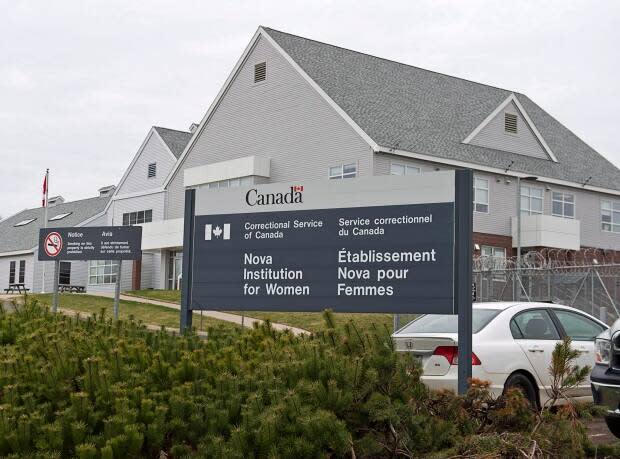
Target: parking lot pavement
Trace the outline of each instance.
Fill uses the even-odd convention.
[[[590,421],[586,421],[585,424],[588,430],[588,434],[592,442],[596,445],[615,443],[615,442],[619,441],[608,429],[605,422],[604,418],[600,417],[596,417]]]

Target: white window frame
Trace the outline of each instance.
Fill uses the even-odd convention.
[[[571,193],[567,193],[562,191],[552,191],[552,195],[551,210],[553,216],[570,219],[574,219],[575,217],[576,209],[575,194]],[[567,204],[572,205],[573,209],[573,215],[566,215],[565,208]],[[554,204],[556,202],[561,204],[562,210],[561,214],[554,211]],[[572,196],[572,202],[566,200],[566,196]],[[562,199],[556,199],[556,195],[560,195]]]
[[[57,221],[65,218],[73,213],[74,212],[65,212],[67,213],[62,213],[49,218],[49,221]]]
[[[394,162],[390,162],[390,175],[402,176],[421,174],[421,167],[404,163]],[[403,168],[403,174],[395,173],[394,168],[397,167]]]
[[[490,180],[486,178],[478,177],[474,177],[474,212],[488,214],[490,209]],[[486,191],[487,197],[487,202],[477,201],[477,195],[476,190],[480,189],[482,191]],[[477,186],[477,181],[482,181],[486,182],[486,188],[484,187]],[[482,206],[486,206],[486,210],[478,210],[478,205]]]
[[[118,260],[90,260],[88,267],[88,285],[106,285],[115,284],[116,282],[118,270]]]
[[[608,199],[601,199],[600,204],[600,212],[601,230],[605,232],[614,233],[620,233],[620,200]],[[609,222],[603,221],[603,214],[608,211],[610,220]],[[619,215],[618,220],[614,221],[614,216],[615,214]],[[607,225],[609,228],[605,229]]]
[[[519,200],[520,207],[519,211],[520,211],[522,215],[540,215],[544,214],[544,188],[528,185],[521,185]],[[537,200],[540,199],[541,203],[541,211],[532,211],[532,200]],[[540,197],[536,196],[532,196],[532,190],[538,190],[542,193]],[[527,198],[528,208],[524,210],[523,203],[523,198]],[[527,194],[523,194],[525,190],[527,190]]]
[[[334,166],[330,166],[328,169],[328,179],[336,179],[355,178],[357,177],[358,167],[357,161],[352,163],[344,163]],[[346,172],[344,171],[346,167],[351,167],[351,166],[355,167],[353,172]],[[334,172],[337,168],[339,171]]]

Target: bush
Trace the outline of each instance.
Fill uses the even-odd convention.
[[[326,312],[327,331],[309,337],[274,331],[268,323],[249,331],[209,330],[209,340],[202,340],[192,333],[182,336],[151,332],[135,321],[115,322],[101,315],[83,320],[54,314],[32,302],[11,313],[0,313],[0,457],[44,457],[106,459],[161,456],[206,458],[407,457],[521,457],[520,451],[534,452],[533,457],[581,457],[590,446],[581,427],[561,413],[545,413],[534,433],[535,420],[520,392],[509,392],[504,398],[492,399],[486,383],[474,380],[468,394],[460,398],[449,392],[431,392],[419,381],[420,369],[410,355],[395,353],[388,330],[379,328],[363,334],[351,324],[336,330],[330,312]],[[577,428],[579,435],[570,437],[570,429]]]

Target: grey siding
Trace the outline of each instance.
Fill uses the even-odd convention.
[[[511,226],[510,219],[512,215],[516,215],[516,182],[512,177],[510,183],[506,183],[505,177],[477,171],[474,176],[489,180],[489,213],[474,212],[474,232],[511,236]],[[392,163],[403,164],[419,167],[423,173],[431,173],[437,170],[447,170],[454,169],[446,165],[411,159],[397,155],[385,154],[375,154],[374,159],[374,175],[389,175]]]
[[[42,292],[51,293],[53,289],[54,269],[55,269],[53,261],[42,262],[35,259],[34,262],[34,292]],[[87,286],[88,261],[71,261],[71,285]],[[45,282],[43,285],[43,280],[44,268],[45,270]]]
[[[4,294],[4,289],[8,288],[10,263],[12,261],[16,261],[15,282],[18,282],[19,278],[19,264],[21,260],[25,260],[25,273],[24,283],[26,288],[33,290],[34,257],[32,253],[28,254],[0,257],[0,294]]]
[[[490,121],[470,142],[469,144],[520,154],[537,158],[550,159],[538,140],[528,125],[515,104],[511,102]],[[506,133],[504,127],[504,113],[509,113],[517,115],[518,133],[514,134]]]
[[[260,39],[242,66],[219,105],[214,111],[168,187],[166,218],[182,218],[184,198],[183,169],[253,155],[257,155],[271,158],[271,182],[327,178],[329,166],[357,161],[359,176],[372,175],[372,153],[369,146],[266,40]],[[264,83],[253,84],[254,63],[267,61],[267,78]]]
[[[177,159],[175,159],[157,133],[152,129],[142,150],[138,155],[135,162],[129,171],[124,181],[118,190],[117,195],[144,191],[150,189],[161,187]],[[149,163],[157,163],[157,168],[156,177],[152,178],[147,178],[147,171]]]
[[[594,247],[603,249],[620,250],[620,234],[603,231],[601,227],[601,200],[608,199],[620,201],[620,197],[616,197],[599,193],[554,185],[549,185],[550,190],[545,193],[544,213],[552,216],[552,192],[555,191],[559,192],[570,193],[575,196],[575,218],[580,221],[581,241],[581,247]]]
[[[107,225],[122,225],[123,221],[123,213],[147,210],[152,210],[152,217],[153,221],[163,220],[164,216],[164,207],[165,199],[164,192],[160,192],[146,195],[120,199],[116,196],[108,209],[107,220]]]

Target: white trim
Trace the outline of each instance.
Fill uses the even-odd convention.
[[[275,41],[262,27],[259,27],[226,80],[195,131],[175,165],[164,182],[163,187],[167,188],[169,184],[182,166],[187,155],[200,135],[213,114],[228,91],[234,80],[261,37],[265,38],[300,75],[354,130],[374,151],[380,146],[366,134],[359,125],[352,120],[348,114],[325,93],[320,87]]]
[[[449,165],[449,166],[467,168],[490,173],[506,176],[526,178],[534,174],[521,172],[480,165],[459,160],[448,159],[430,155],[399,150],[379,146],[374,153],[383,153],[396,155],[426,161],[433,163]],[[549,178],[542,176],[537,176],[539,182],[547,183],[565,186],[571,188],[603,193],[615,196],[620,196],[620,190],[616,190],[583,184],[560,179]]]
[[[29,250],[21,250],[9,252],[0,253],[0,258],[17,256],[22,255],[34,255],[34,251],[38,246],[34,248]]]
[[[555,190],[551,189],[551,215],[562,218],[571,219],[576,219],[576,202],[577,198],[575,193],[570,192],[566,192],[563,190]],[[554,200],[553,195],[556,194],[561,194],[564,198],[564,195],[571,195],[573,198],[573,215],[572,217],[564,215],[555,214],[553,211],[553,202],[560,202],[565,205],[566,201],[562,200],[563,201],[558,201]],[[562,212],[564,212],[564,205],[562,205]]]
[[[545,151],[554,162],[559,162],[528,115],[524,108],[516,97],[514,93],[512,93],[490,114],[462,141],[462,143],[469,144],[477,134],[509,104],[514,103],[522,116],[525,120],[528,126],[532,131]]]
[[[90,217],[84,221],[75,225],[77,227],[81,227],[86,226],[86,225],[100,217],[105,215],[106,214],[106,210],[104,209],[103,211]],[[103,225],[106,226],[108,225]]]

